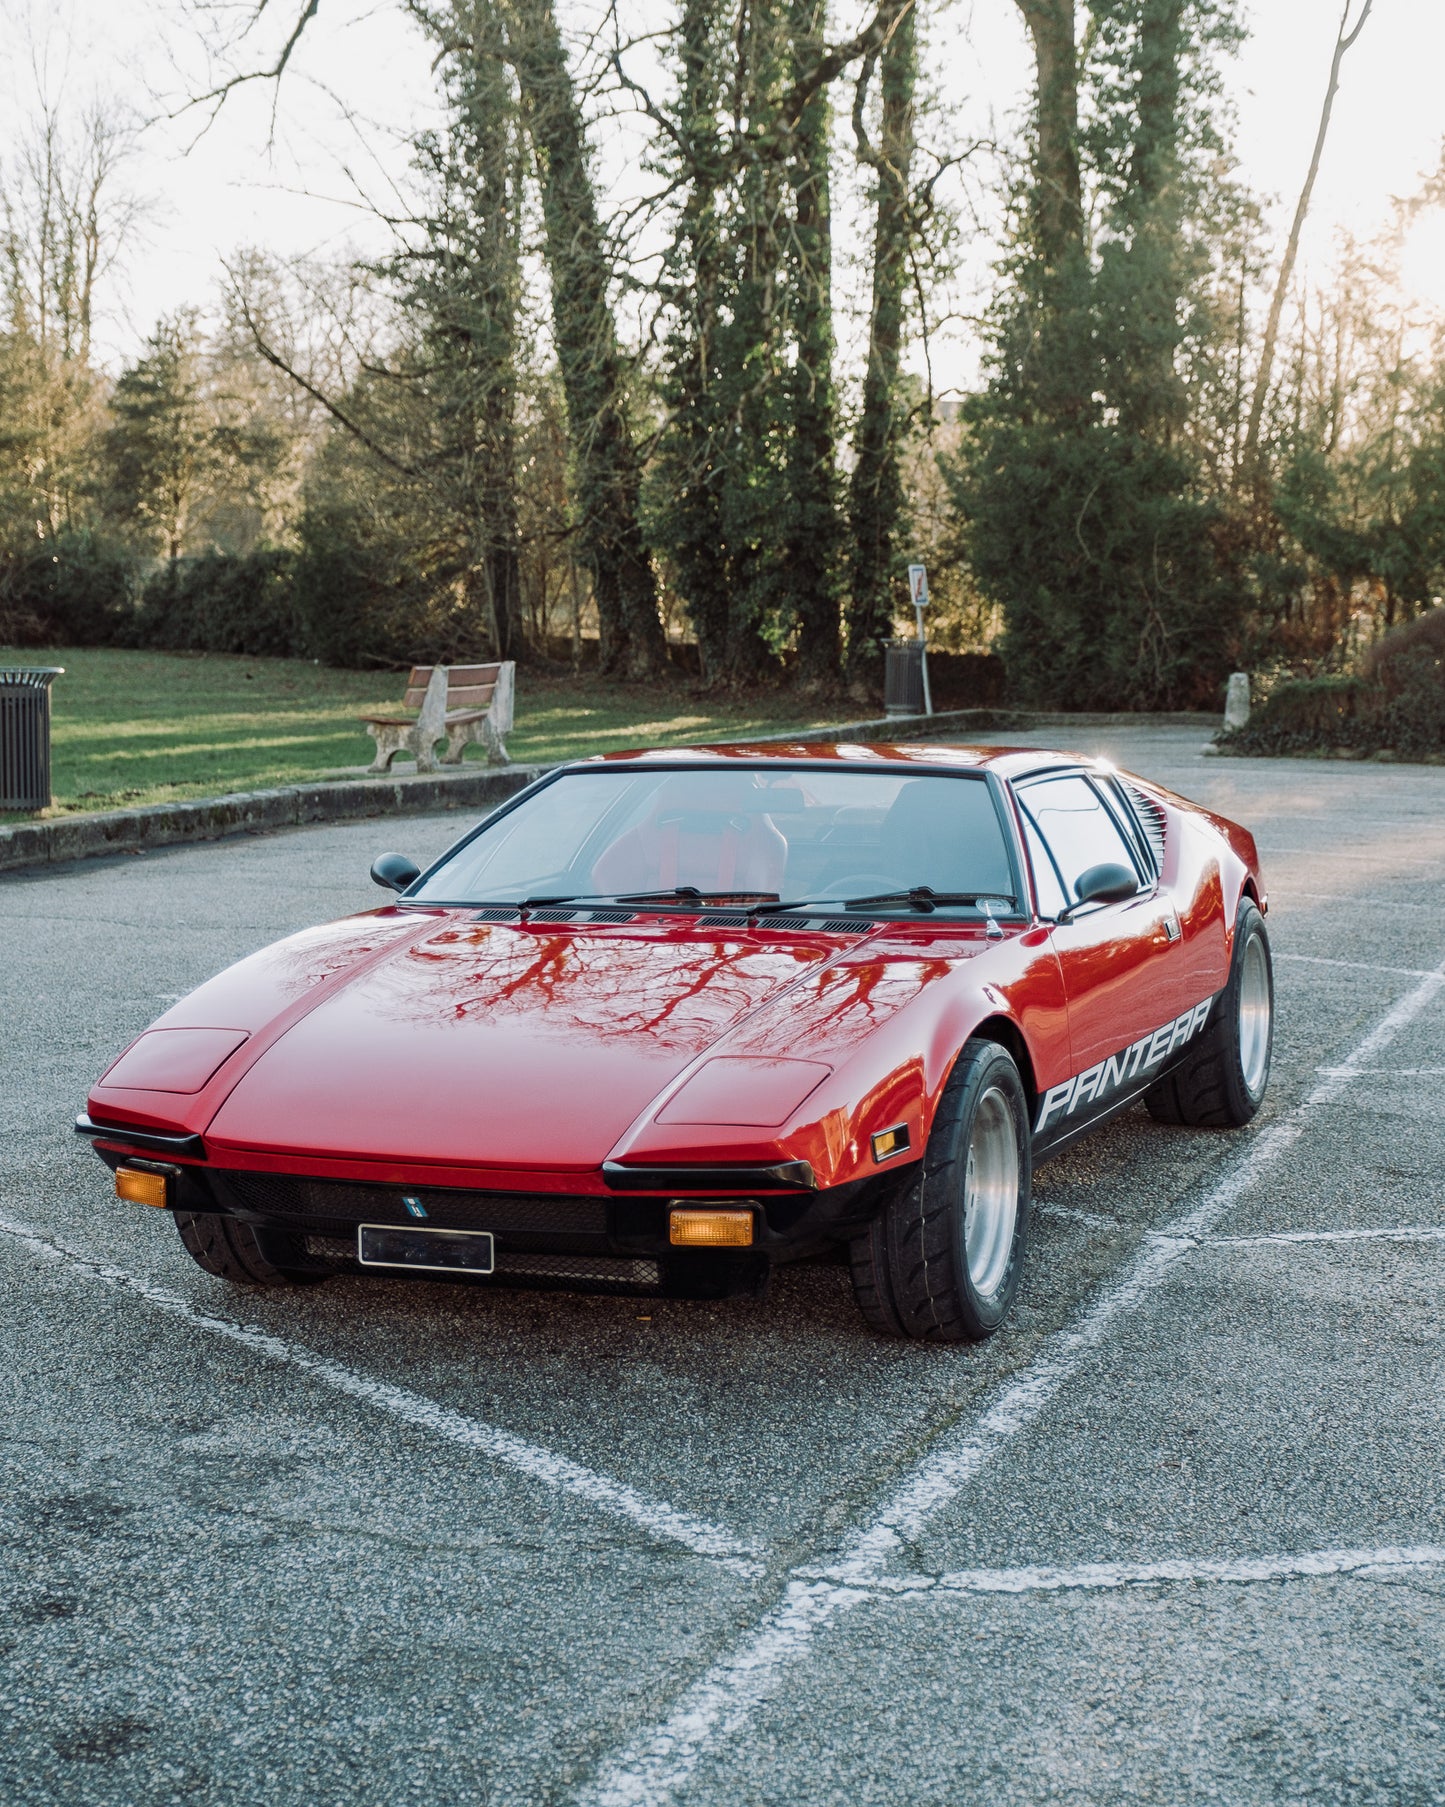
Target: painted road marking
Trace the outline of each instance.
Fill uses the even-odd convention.
[[[721,1563],[735,1572],[753,1575],[763,1572],[755,1547],[710,1524],[609,1477],[493,1425],[468,1417],[414,1392],[368,1376],[268,1332],[204,1312],[185,1297],[72,1248],[26,1224],[0,1214],[0,1231],[43,1259],[61,1262],[76,1275],[131,1291],[162,1312],[297,1371],[399,1421],[486,1456],[554,1490],[574,1495],[660,1539]]]
[[[1200,1244],[1201,1248],[1321,1243],[1326,1244],[1372,1241],[1399,1242],[1428,1242],[1445,1241],[1445,1226],[1408,1226],[1396,1228],[1367,1228],[1320,1231],[1299,1230],[1240,1237],[1209,1237]]]
[[[1160,1584],[1208,1584],[1268,1582],[1445,1566],[1445,1544],[1306,1551],[1226,1559],[1169,1559],[1148,1563],[1099,1562],[1068,1567],[1026,1566],[1013,1568],[960,1570],[935,1576],[881,1576],[867,1585],[874,1596],[920,1597],[942,1593],[973,1594],[1108,1590]],[[828,1571],[816,1571],[819,1579],[829,1579]]]
[[[998,1391],[972,1422],[944,1435],[871,1520],[853,1534],[825,1581],[794,1571],[780,1599],[756,1627],[680,1695],[667,1717],[623,1746],[579,1796],[593,1807],[658,1807],[675,1797],[711,1746],[739,1736],[755,1712],[779,1689],[784,1669],[805,1657],[820,1634],[863,1599],[899,1549],[976,1477],[989,1461],[1029,1427],[1119,1319],[1159,1287],[1182,1252],[1197,1246],[1240,1198],[1298,1143],[1313,1112],[1346,1092],[1349,1081],[1334,1075],[1322,1077],[1304,1100],[1257,1137],[1204,1200],[1159,1236],[1151,1236],[1123,1274],[1071,1327],[1048,1338],[1032,1365]],[[1348,1063],[1351,1069],[1379,1055],[1445,988],[1444,963],[1395,1003],[1356,1048]]]
[[[1288,953],[1271,950],[1271,958],[1274,963],[1285,961],[1364,971],[1374,974],[1420,978],[1429,976],[1428,969],[1408,969],[1384,966],[1372,963]]]

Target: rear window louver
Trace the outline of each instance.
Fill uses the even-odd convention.
[[[1126,788],[1144,829],[1154,855],[1157,868],[1162,874],[1166,842],[1166,816],[1162,806],[1135,786],[1129,783]]]

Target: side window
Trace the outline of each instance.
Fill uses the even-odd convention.
[[[1089,781],[1079,775],[1048,779],[1027,787],[1021,792],[1021,801],[1052,855],[1070,902],[1077,897],[1077,881],[1089,868],[1104,863],[1117,863],[1135,871],[1136,860],[1114,819]]]
[[[1136,866],[1146,884],[1152,882],[1157,870],[1152,851],[1138,819],[1137,813],[1126,795],[1124,788],[1118,780],[1110,778],[1099,781],[1113,808],[1113,812],[1134,849]]]
[[[1051,856],[1026,808],[1022,812],[1025,839],[1034,876],[1039,914],[1047,918],[1054,918],[1067,906]]]

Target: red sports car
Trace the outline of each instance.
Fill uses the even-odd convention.
[[[986,1337],[1005,1319],[1026,1259],[1032,1167],[1141,1097],[1162,1122],[1238,1127],[1259,1110],[1271,1063],[1273,989],[1263,886],[1250,833],[1145,781],[1066,753],[944,746],[756,745],[607,755],[555,769],[498,809],[424,872],[396,853],[377,859],[372,877],[399,894],[383,908],[294,936],[238,963],[171,1008],[106,1069],[77,1124],[115,1174],[118,1195],[170,1210],[186,1248],[208,1272],[252,1286],[314,1281],[339,1271],[706,1297],[759,1288],[777,1261],[847,1246],[858,1304],[878,1331],[945,1342]]]

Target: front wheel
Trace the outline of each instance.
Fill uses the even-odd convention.
[[[1246,896],[1239,904],[1230,974],[1224,993],[1201,1039],[1183,1063],[1146,1094],[1145,1103],[1157,1121],[1194,1126],[1241,1127],[1251,1122],[1263,1102],[1271,1066],[1274,999],[1271,956],[1264,921],[1253,901]]]
[[[177,1210],[174,1215],[181,1242],[199,1266],[212,1275],[240,1285],[259,1287],[281,1287],[318,1282],[327,1276],[281,1265],[276,1241],[247,1223],[219,1214]]]
[[[1008,1052],[995,1042],[975,1039],[965,1044],[945,1087],[922,1159],[851,1247],[854,1294],[870,1326],[887,1335],[944,1343],[982,1340],[1004,1322],[1021,1282],[1028,1237],[1031,1190],[1031,1147],[1027,1099],[1017,1067]]]

